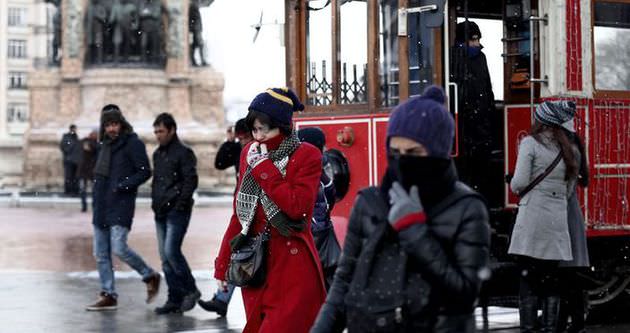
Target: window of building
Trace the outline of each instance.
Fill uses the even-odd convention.
[[[8,26],[15,26],[13,27],[22,26],[26,26],[27,22],[27,8],[11,7],[8,10]]]
[[[9,74],[8,80],[9,86],[9,88],[16,89],[25,89],[26,87],[27,72],[10,71]]]
[[[11,58],[26,58],[27,56],[26,44],[27,44],[26,40],[10,39],[9,38],[8,45],[8,57]]]
[[[621,2],[612,0],[610,1],[598,1],[594,3],[593,49],[595,62],[594,66],[595,86],[596,90],[619,91],[630,91],[630,69],[627,65],[630,61],[630,2]]]
[[[28,121],[28,105],[25,103],[9,103],[7,109],[7,121],[10,123],[22,123]]]

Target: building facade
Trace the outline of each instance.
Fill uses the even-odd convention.
[[[2,0],[0,4],[0,157],[0,188],[20,185],[23,166],[23,147],[25,143],[24,135],[29,125],[30,106],[28,85],[30,73],[37,68],[49,65],[52,43],[52,17],[56,10],[54,6],[41,0]]]

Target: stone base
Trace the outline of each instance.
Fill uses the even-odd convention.
[[[193,148],[198,158],[199,190],[209,190],[217,185],[231,184],[233,175],[214,169],[214,156],[224,138],[223,109],[222,95],[223,81],[222,75],[209,68],[190,72],[186,75],[168,76],[164,70],[146,69],[99,69],[86,69],[79,80],[60,77],[59,71],[48,70],[32,73],[30,85],[34,119],[26,136],[24,172],[23,176],[24,186],[27,190],[57,190],[62,188],[63,182],[62,156],[58,146],[62,135],[71,123],[76,124],[81,138],[86,136],[91,130],[99,127],[100,109],[107,104],[117,104],[146,145],[150,158],[156,146],[152,124],[158,114],[164,112],[172,113],[178,124],[178,134],[182,140]],[[142,190],[147,190],[149,185],[144,185]]]

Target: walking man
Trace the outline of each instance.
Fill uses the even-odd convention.
[[[75,195],[79,193],[78,182],[76,176],[78,163],[80,158],[79,141],[75,125],[71,124],[69,127],[69,132],[63,134],[60,144],[60,149],[62,152],[63,157],[64,179],[64,194],[69,195]]]
[[[116,310],[117,305],[117,295],[115,291],[113,266],[111,252],[141,275],[147,289],[147,303],[151,302],[159,292],[160,275],[147,265],[143,259],[127,245],[127,237],[131,227],[135,209],[135,203],[138,187],[150,178],[151,170],[144,143],[137,136],[117,105],[110,104],[103,107],[101,114],[100,149],[95,168],[95,176],[93,194],[94,256],[95,256],[101,284],[101,291],[97,302],[85,308],[89,311]]]
[[[97,145],[97,130],[92,130],[89,135],[81,140],[79,144],[81,153],[81,157],[78,165],[77,176],[79,182],[82,212],[87,212],[87,196],[88,186],[92,183],[94,176],[93,171],[96,163]]]
[[[153,155],[154,169],[154,175],[152,183],[152,206],[155,216],[158,244],[161,261],[168,288],[168,299],[164,305],[155,309],[156,314],[164,314],[184,312],[192,309],[201,296],[189,266],[181,250],[182,243],[188,227],[194,202],[192,196],[198,185],[198,177],[196,167],[196,157],[192,149],[182,143],[177,136],[177,124],[170,113],[162,113],[153,121],[154,133],[159,144]]]

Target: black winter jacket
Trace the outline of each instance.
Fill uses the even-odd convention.
[[[81,149],[79,145],[79,141],[78,137],[76,133],[69,132],[64,134],[63,135],[59,145],[61,151],[63,156],[63,162],[67,163],[71,163],[78,164],[80,160],[81,156]]]
[[[122,134],[112,143],[109,176],[95,175],[93,194],[93,224],[100,227],[120,225],[130,229],[135,211],[135,203],[138,187],[151,177],[151,170],[145,146],[135,133]],[[104,150],[100,149],[99,154]]]
[[[238,178],[238,169],[240,161],[241,155],[241,144],[237,142],[229,141],[225,141],[219,148],[217,155],[214,160],[214,167],[220,170],[224,170],[232,166],[236,169],[236,174]]]
[[[163,217],[172,209],[189,212],[191,211],[194,203],[192,196],[198,185],[198,176],[196,168],[196,157],[192,149],[184,144],[175,136],[168,145],[158,147],[153,154],[154,171],[152,183],[152,208],[157,218]]]
[[[432,332],[474,332],[473,310],[481,286],[480,271],[487,269],[489,250],[490,235],[487,208],[479,195],[461,182],[457,182],[454,191],[445,198],[446,207],[434,216],[432,211],[427,212],[429,218],[426,223],[413,225],[400,231],[398,235],[400,243],[420,270],[423,277],[431,287],[428,313],[435,313],[434,318],[416,318],[416,320],[428,321],[427,327],[433,327]],[[310,333],[329,332],[342,332],[346,325],[344,299],[352,281],[355,268],[363,246],[376,227],[373,221],[374,204],[359,195],[352,210],[342,255],[329,294]],[[386,219],[387,213],[383,211],[376,223],[389,223]],[[444,204],[438,204],[434,206],[444,208]]]
[[[460,136],[463,140],[464,148],[462,149],[463,153],[488,154],[488,142],[492,137],[492,116],[494,109],[494,97],[486,58],[483,52],[473,56],[467,55],[465,46],[461,45],[452,49],[451,80],[458,84],[459,120],[459,125],[462,132]]]

